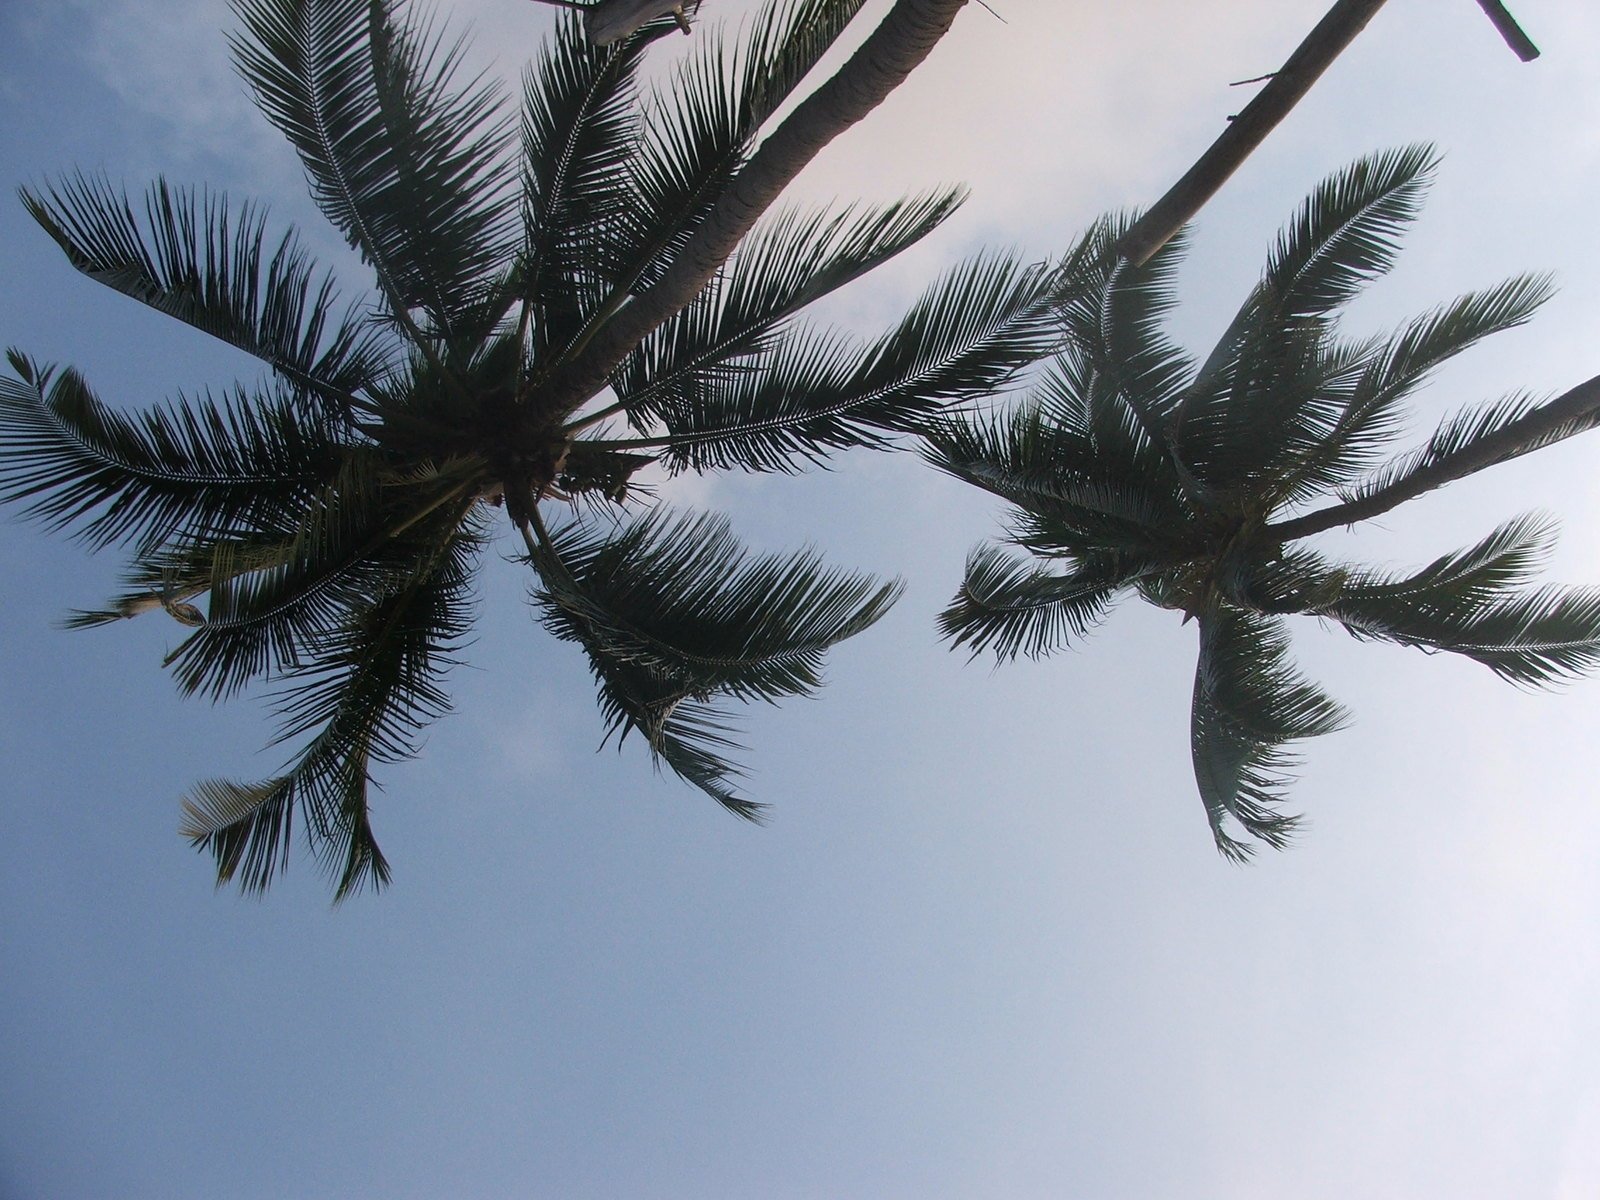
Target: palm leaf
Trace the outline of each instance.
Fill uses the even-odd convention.
[[[503,203],[508,176],[501,152],[507,140],[505,124],[494,116],[497,88],[474,81],[459,89],[453,80],[460,63],[460,43],[446,44],[428,24],[396,18],[399,6],[384,0],[233,0],[244,31],[232,40],[237,65],[269,120],[287,136],[301,158],[320,208],[372,266],[396,319],[408,325],[410,309],[422,308],[439,334],[450,337],[454,321],[480,297],[507,244],[511,210]]]
[[[1089,557],[1104,551],[1140,557],[1168,557],[1183,550],[1183,531],[1189,517],[1181,502],[1168,458],[1159,457],[1155,469],[1147,469],[1148,448],[1141,452],[1130,442],[1120,441],[1117,448],[1141,455],[1129,463],[1099,451],[1101,443],[1081,430],[1057,422],[1049,405],[1031,403],[993,416],[951,415],[929,425],[924,432],[924,458],[945,472],[1003,498],[1017,507],[1009,519],[1013,541],[1043,555]]]
[[[1484,663],[1505,679],[1534,687],[1586,672],[1600,663],[1600,590],[1547,587],[1528,590],[1554,542],[1554,524],[1536,514],[1508,522],[1474,546],[1439,559],[1409,576],[1395,576],[1369,571],[1346,572],[1335,597],[1315,610],[1317,614],[1339,621],[1356,636],[1379,638],[1405,645],[1462,654]]]
[[[1361,159],[1321,182],[1277,239],[1253,302],[1267,315],[1267,326],[1281,328],[1299,320],[1324,316],[1346,306],[1366,283],[1390,270],[1399,250],[1399,235],[1416,217],[1440,158],[1432,146],[1414,145]]]
[[[76,371],[41,368],[14,351],[8,357],[19,378],[0,378],[0,463],[7,469],[0,502],[28,501],[23,512],[57,530],[68,529],[96,549],[126,541],[143,554],[172,539],[212,536],[280,521],[335,475],[347,451],[288,399],[251,397],[241,392],[225,400],[190,398],[131,417],[105,407]]]
[[[760,130],[817,64],[862,6],[863,0],[768,0],[752,19],[737,48],[731,48],[719,31],[702,27],[691,55],[647,103],[643,139],[633,163],[631,218],[619,250],[635,268],[620,283],[611,305],[619,304],[626,294],[647,288],[676,256],[747,159]]]
[[[439,681],[470,626],[470,569],[478,541],[466,533],[423,564],[413,579],[377,602],[349,614],[336,635],[322,643],[317,658],[293,673],[279,696],[286,738],[317,732],[282,776],[254,785],[215,780],[202,783],[185,799],[182,833],[216,860],[219,885],[236,878],[245,891],[263,891],[287,862],[297,810],[314,853],[337,878],[336,900],[369,883],[381,887],[389,878],[388,866],[373,836],[368,809],[371,762],[399,760],[414,754],[421,729],[450,708]]]
[[[1385,491],[1416,487],[1423,491],[1444,485],[1464,473],[1472,473],[1531,452],[1600,425],[1600,411],[1590,411],[1553,425],[1540,419],[1542,404],[1527,394],[1518,394],[1461,411],[1444,421],[1425,444],[1379,468],[1341,496],[1348,503],[1356,503]],[[1476,461],[1481,449],[1498,446],[1496,452],[1486,461]],[[1458,472],[1455,464],[1468,459],[1475,460],[1468,472]]]
[[[807,306],[853,281],[902,252],[938,227],[960,205],[965,193],[954,188],[880,206],[854,205],[838,210],[789,211],[763,224],[748,237],[698,300],[652,332],[624,362],[612,380],[622,407],[636,427],[644,428],[649,419],[693,407],[694,398],[733,375],[761,370],[765,364],[755,357],[772,346],[783,323]]]
[[[973,657],[990,648],[1001,662],[1021,654],[1038,659],[1081,638],[1102,619],[1132,573],[1126,565],[1111,558],[1071,563],[1064,573],[1017,560],[992,547],[980,547],[969,553],[962,587],[939,617],[940,634],[955,647],[970,647]]]
[[[286,380],[339,412],[385,368],[385,353],[373,330],[364,327],[352,308],[340,308],[331,274],[318,272],[292,232],[269,245],[264,216],[248,204],[234,214],[223,196],[174,188],[161,179],[148,190],[140,219],[127,196],[104,179],[79,173],[40,193],[24,190],[21,197],[30,214],[62,248],[72,265],[89,277],[265,361]]]
[[[657,757],[675,769],[687,765],[684,776],[740,815],[750,815],[748,802],[736,797],[729,782],[738,771],[721,760],[720,751],[730,746],[725,718],[707,706],[717,698],[772,701],[818,689],[825,650],[876,622],[899,595],[899,585],[824,568],[814,553],[753,557],[735,541],[724,519],[709,515],[671,517],[657,512],[609,536],[573,526],[537,546],[534,560],[543,584],[533,597],[550,632],[583,647],[601,688],[601,703],[615,732],[640,731]]]
[[[1345,710],[1295,670],[1288,656],[1288,639],[1280,621],[1225,607],[1199,613],[1200,641],[1191,715],[1191,749],[1196,779],[1218,850],[1233,861],[1243,861],[1254,848],[1231,833],[1231,825],[1274,848],[1284,847],[1300,820],[1281,811],[1294,760],[1283,748],[1290,742],[1334,732],[1348,720]]]
[[[1330,424],[1313,432],[1310,447],[1277,491],[1285,501],[1302,500],[1330,489],[1345,486],[1374,465],[1375,454],[1401,431],[1404,415],[1402,403],[1440,365],[1490,335],[1522,325],[1554,293],[1549,276],[1520,276],[1480,292],[1470,293],[1412,320],[1371,351],[1344,407]]]
[[[929,289],[896,327],[870,345],[857,349],[840,338],[805,329],[790,332],[758,370],[730,374],[720,389],[703,389],[682,409],[666,414],[667,436],[615,443],[620,448],[661,447],[663,460],[676,471],[739,467],[750,470],[796,470],[840,446],[882,446],[885,434],[919,431],[935,413],[995,393],[1047,350],[1051,340],[1042,271],[996,256],[977,258],[951,272]]]
[[[542,359],[560,353],[630,268],[617,234],[629,218],[630,164],[640,138],[636,79],[645,49],[670,25],[656,22],[628,38],[603,48],[593,46],[582,34],[577,18],[563,19],[525,77],[522,125],[524,244],[522,293],[534,309],[533,331]]]
[[[412,575],[419,560],[427,561],[454,538],[466,503],[461,485],[449,476],[399,491],[370,458],[354,460],[316,504],[309,504],[298,525],[284,535],[264,567],[261,547],[253,540],[221,541],[210,546],[209,601],[206,621],[166,659],[182,691],[223,698],[263,675],[297,668],[300,663],[318,656],[327,637],[337,637],[349,613],[370,609]]]

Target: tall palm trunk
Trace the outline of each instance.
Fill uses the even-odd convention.
[[[689,304],[789,183],[832,140],[868,114],[924,60],[947,31],[967,0],[897,0],[891,12],[839,70],[795,109],[762,144],[662,278],[622,308],[575,359],[556,372],[545,387],[549,403],[556,411],[571,411],[603,389],[610,374],[651,331]]]
[[[1334,529],[1378,516],[1421,494],[1600,424],[1600,376],[1596,376],[1519,418],[1492,435],[1475,441],[1471,446],[1422,467],[1363,498],[1266,526],[1266,533],[1281,543]]]

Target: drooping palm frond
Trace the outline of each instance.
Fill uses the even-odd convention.
[[[287,136],[301,158],[320,208],[372,266],[397,321],[409,325],[411,309],[424,310],[437,336],[451,337],[454,321],[479,299],[508,244],[513,210],[505,203],[507,126],[496,114],[497,88],[480,80],[456,87],[461,43],[446,43],[430,24],[402,18],[394,0],[232,0],[244,30],[232,40],[236,62],[264,114]]]
[[[265,566],[252,568],[261,551],[254,541],[212,543],[207,620],[167,658],[180,689],[223,699],[257,678],[295,669],[341,628],[348,613],[363,611],[380,602],[453,537],[469,501],[460,482],[445,476],[404,491],[402,503],[396,503],[394,482],[371,460],[355,459],[279,544],[277,558]]]
[[[126,194],[103,178],[76,173],[40,192],[22,191],[23,205],[85,275],[265,361],[287,381],[338,413],[346,410],[355,394],[384,372],[387,356],[379,333],[359,318],[354,306],[341,306],[331,273],[318,272],[292,231],[269,243],[264,215],[247,204],[234,213],[223,196],[175,188],[160,179],[146,192],[141,219]]]
[[[315,733],[282,776],[252,785],[212,779],[197,786],[185,800],[183,834],[215,859],[219,885],[236,879],[246,891],[263,891],[287,860],[296,812],[318,858],[336,879],[336,900],[365,885],[387,883],[389,869],[373,835],[368,808],[371,763],[401,760],[415,752],[419,731],[451,707],[440,681],[471,625],[470,576],[478,539],[467,531],[424,560],[414,577],[366,607],[356,609],[318,646],[316,655],[289,675],[280,693],[284,740]]]
[[[1230,817],[1247,835],[1275,848],[1284,847],[1300,820],[1281,811],[1294,760],[1284,749],[1288,743],[1333,732],[1347,721],[1346,711],[1296,670],[1288,657],[1288,638],[1279,620],[1225,607],[1199,613],[1200,640],[1191,716],[1191,749],[1196,779],[1219,852],[1236,862],[1248,858],[1254,848],[1230,832]]]
[[[790,332],[758,370],[730,374],[718,389],[701,389],[683,408],[665,413],[666,436],[616,443],[620,446],[659,447],[664,462],[677,471],[735,467],[751,470],[795,470],[837,447],[882,444],[883,435],[919,431],[933,415],[998,392],[1050,345],[1044,271],[1000,256],[983,256],[962,265],[931,286],[895,328],[863,348],[806,328]]]
[[[825,568],[815,554],[753,556],[736,542],[724,518],[712,515],[671,516],[658,511],[610,536],[576,527],[558,531],[537,545],[533,558],[543,583],[534,596],[546,627],[559,638],[581,644],[601,687],[602,704],[616,733],[641,732],[655,754],[670,766],[695,763],[685,777],[741,816],[754,811],[730,789],[736,770],[720,758],[728,746],[726,719],[708,706],[718,698],[773,701],[817,689],[825,650],[876,622],[899,595],[899,584]]]
[[[222,400],[191,398],[132,417],[104,406],[74,369],[53,372],[12,351],[8,358],[18,378],[0,377],[0,463],[6,472],[0,503],[25,503],[24,512],[54,530],[68,530],[96,549],[124,541],[142,555],[173,539],[216,536],[277,521],[303,503],[337,472],[347,450],[288,398],[238,395]]]
[[[940,633],[956,647],[970,647],[972,657],[991,649],[1001,662],[1021,654],[1036,659],[1070,645],[1073,639],[1084,637],[1107,613],[1117,594],[1140,569],[1111,557],[1069,563],[1063,572],[1011,557],[995,547],[979,547],[969,553],[963,584],[939,618]]]
[[[1056,400],[1077,410],[1079,423],[1094,431],[1098,440],[1142,443],[1165,455],[1171,452],[1170,440],[1161,432],[1194,365],[1166,339],[1161,321],[1176,303],[1174,277],[1188,245],[1181,231],[1140,268],[1117,256],[1116,244],[1132,222],[1131,215],[1102,217],[1067,253],[1057,274],[1056,305],[1064,340],[1057,362],[1058,379],[1072,384],[1058,389]]]

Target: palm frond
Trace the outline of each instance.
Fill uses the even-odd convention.
[[[386,347],[351,307],[340,306],[331,273],[318,272],[292,232],[269,244],[264,215],[248,204],[233,212],[224,196],[172,187],[160,179],[148,189],[140,217],[126,194],[103,178],[77,173],[39,193],[23,189],[22,200],[30,214],[60,246],[73,266],[91,278],[265,361],[287,382],[304,389],[336,415],[347,410],[356,392],[367,386],[386,369]]]
[[[1187,248],[1187,233],[1181,230],[1141,267],[1134,267],[1116,253],[1116,244],[1133,222],[1131,214],[1106,216],[1094,224],[1065,257],[1058,274],[1056,304],[1064,335],[1063,368],[1077,385],[1059,398],[1071,396],[1102,440],[1114,431],[1135,440],[1142,438],[1166,455],[1171,453],[1170,440],[1162,429],[1194,365],[1164,337],[1162,319],[1176,305],[1175,276]]]
[[[650,418],[694,407],[694,399],[732,375],[763,369],[757,357],[772,346],[783,323],[809,305],[853,281],[902,252],[938,227],[963,202],[964,191],[950,188],[885,205],[853,205],[840,209],[791,210],[763,224],[748,237],[698,300],[659,327],[626,359],[612,381],[623,408],[637,428],[645,428]]]
[[[457,88],[461,42],[446,43],[429,23],[396,17],[400,6],[387,0],[232,0],[244,30],[232,40],[236,63],[264,113],[298,151],[320,208],[373,267],[396,320],[408,326],[410,309],[424,310],[438,336],[451,337],[453,322],[479,298],[507,245],[513,211],[505,201],[509,175],[503,153],[509,131],[496,114],[497,88],[478,79]]]
[[[1288,638],[1281,621],[1226,607],[1199,613],[1200,639],[1191,721],[1191,749],[1196,779],[1219,852],[1236,862],[1248,858],[1255,847],[1233,835],[1232,824],[1249,836],[1277,849],[1287,844],[1300,820],[1281,811],[1295,759],[1284,750],[1287,743],[1334,732],[1348,720],[1344,709],[1296,671],[1288,657]]]
[[[1223,491],[1291,470],[1298,458],[1316,444],[1316,431],[1331,425],[1348,406],[1360,352],[1332,341],[1332,318],[1367,282],[1390,269],[1398,250],[1398,235],[1417,213],[1438,158],[1428,146],[1415,146],[1361,159],[1323,181],[1278,238],[1263,275],[1200,369],[1172,416],[1173,438],[1197,474]]]
[[[982,546],[969,553],[962,587],[939,617],[940,634],[955,647],[969,647],[973,657],[991,648],[1000,662],[1024,654],[1031,658],[1043,657],[1086,635],[1107,613],[1118,591],[1138,572],[1111,558],[1071,563],[1064,573],[1011,557],[994,547]]]
[[[559,21],[554,37],[546,41],[534,66],[525,74],[521,130],[524,201],[523,297],[534,307],[532,330],[542,360],[567,346],[601,302],[631,269],[618,236],[629,220],[630,166],[640,135],[636,78],[646,49],[669,25],[657,22],[613,45],[597,48],[583,35],[576,15]]]
[[[1483,447],[1511,438],[1492,461],[1474,465],[1473,472],[1501,463],[1600,425],[1600,414],[1590,413],[1550,428],[1536,420],[1542,404],[1527,393],[1519,393],[1488,403],[1468,408],[1446,419],[1423,446],[1396,458],[1366,476],[1357,486],[1340,493],[1345,503],[1354,503],[1406,484],[1412,480],[1427,481],[1428,488],[1442,486],[1458,477],[1451,467]],[[1516,437],[1517,430],[1527,428],[1527,437]]]
[[[166,659],[184,693],[206,693],[219,700],[263,675],[294,671],[305,661],[316,661],[329,637],[336,637],[350,613],[371,609],[412,576],[419,560],[427,561],[456,538],[465,503],[462,485],[448,477],[400,493],[370,460],[354,460],[317,502],[307,506],[298,525],[283,536],[267,558],[255,539],[223,540],[204,547],[210,554],[206,621]]]
[[[1003,498],[1017,507],[1010,517],[1014,542],[1042,555],[1090,557],[1105,552],[1148,558],[1168,557],[1183,550],[1183,535],[1189,515],[1182,506],[1171,471],[1149,470],[1144,457],[1128,463],[1100,451],[1100,442],[1055,420],[1053,409],[1029,402],[1012,411],[991,415],[953,414],[930,424],[923,433],[925,459],[946,473]],[[1131,443],[1119,442],[1120,449],[1131,449]],[[1171,464],[1160,458],[1157,467]]]
[[[772,701],[818,689],[825,650],[877,622],[899,594],[899,585],[823,567],[815,554],[753,556],[736,542],[724,519],[713,515],[670,516],[658,511],[611,534],[570,527],[538,546],[533,559],[543,584],[533,595],[547,630],[582,646],[600,685],[602,710],[619,736],[638,729],[659,758],[742,816],[753,810],[731,790],[737,769],[722,761],[721,751],[731,746],[725,718],[708,706],[717,698]]]
[[[422,564],[412,579],[369,606],[349,612],[336,633],[321,643],[317,656],[291,675],[278,697],[285,739],[316,731],[282,776],[253,785],[214,780],[199,784],[184,801],[183,835],[215,858],[219,885],[236,879],[245,891],[262,892],[287,863],[297,811],[314,854],[336,878],[336,901],[367,884],[386,885],[390,871],[373,835],[368,808],[371,763],[393,761],[413,755],[421,729],[451,707],[440,680],[471,625],[470,570],[478,539],[465,533]]]
[[[736,47],[730,47],[720,31],[701,27],[693,52],[646,105],[645,136],[634,161],[630,222],[620,248],[628,261],[638,265],[619,285],[614,302],[651,284],[676,256],[746,160],[761,129],[810,72],[858,12],[865,0],[767,0]]]
[[[1483,291],[1470,293],[1414,319],[1365,356],[1365,365],[1349,392],[1348,401],[1330,425],[1315,432],[1313,448],[1300,456],[1298,466],[1284,478],[1279,492],[1287,503],[1349,484],[1374,465],[1375,454],[1401,432],[1404,418],[1402,404],[1438,366],[1493,334],[1522,325],[1554,292],[1549,276],[1520,276]]]
[[[1416,217],[1440,158],[1430,145],[1414,145],[1362,158],[1321,182],[1277,239],[1253,302],[1268,314],[1267,327],[1285,327],[1300,320],[1327,315],[1349,303],[1366,283],[1390,270],[1397,255],[1400,235]]]
[[[1052,337],[1044,298],[1043,271],[999,256],[977,258],[953,270],[926,292],[895,328],[863,349],[807,328],[789,332],[759,369],[730,375],[719,389],[703,389],[686,407],[666,413],[667,436],[617,444],[621,447],[660,447],[663,460],[678,471],[735,467],[752,470],[796,470],[841,446],[883,446],[886,434],[920,431],[937,412],[996,393],[1048,349]]]
[[[1525,686],[1539,686],[1588,672],[1600,663],[1600,589],[1528,588],[1544,563],[1554,542],[1555,523],[1537,514],[1507,522],[1474,546],[1442,557],[1414,574],[1397,576],[1379,572],[1353,570],[1345,572],[1335,595],[1312,611],[1343,624],[1352,634],[1423,648],[1462,654],[1484,663],[1502,677]]]
[[[126,541],[141,555],[173,539],[213,536],[281,521],[284,514],[303,504],[337,472],[347,451],[290,399],[237,394],[226,399],[192,398],[131,417],[105,407],[75,370],[43,369],[13,350],[8,357],[18,377],[0,377],[0,463],[6,468],[0,503],[26,503],[23,512],[54,530],[69,530],[96,549]]]

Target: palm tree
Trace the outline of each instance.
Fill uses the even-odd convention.
[[[1162,335],[1180,241],[1135,268],[1115,248],[1129,221],[1103,218],[1070,252],[1061,269],[1057,302],[1063,344],[1026,403],[1002,415],[945,417],[926,442],[938,467],[1011,503],[1009,542],[1032,554],[1031,562],[987,545],[971,553],[961,589],[940,618],[943,635],[974,652],[1040,657],[1086,634],[1126,592],[1197,622],[1200,642],[1190,723],[1195,778],[1219,850],[1233,860],[1249,856],[1255,839],[1281,848],[1298,821],[1282,811],[1291,744],[1341,726],[1346,712],[1291,663],[1285,615],[1304,614],[1343,626],[1353,636],[1466,655],[1515,683],[1534,687],[1593,668],[1600,660],[1600,591],[1527,587],[1553,534],[1547,519],[1525,516],[1411,574],[1337,562],[1301,539],[1378,515],[1419,493],[1595,425],[1600,378],[1546,404],[1518,395],[1457,414],[1410,454],[1379,461],[1402,428],[1406,399],[1440,364],[1492,333],[1522,324],[1550,294],[1548,279],[1524,276],[1460,297],[1377,339],[1339,337],[1338,314],[1363,285],[1391,267],[1401,230],[1415,215],[1436,160],[1426,147],[1364,159],[1322,183],[1279,237],[1263,276],[1206,359],[1196,365]],[[1302,511],[1332,492],[1335,503]]]
[[[219,879],[262,890],[288,859],[296,816],[342,895],[389,878],[368,817],[371,767],[413,754],[419,729],[449,707],[443,679],[472,626],[474,570],[503,512],[536,575],[531,597],[545,627],[586,654],[611,732],[640,734],[655,758],[744,818],[760,810],[739,791],[724,700],[774,700],[818,687],[824,650],[878,620],[898,586],[827,568],[814,555],[754,556],[718,517],[635,511],[640,469],[795,471],[841,447],[882,445],[940,406],[994,388],[1039,350],[1047,333],[1041,270],[991,255],[949,272],[892,329],[865,343],[798,320],[796,314],[926,236],[958,206],[960,192],[757,217],[812,152],[872,104],[855,58],[771,131],[772,118],[858,11],[860,0],[772,0],[738,44],[708,34],[666,83],[644,95],[637,80],[647,47],[676,25],[664,18],[603,49],[587,43],[569,13],[527,76],[515,121],[490,83],[456,83],[460,44],[376,0],[237,0],[236,62],[262,110],[298,150],[317,204],[373,270],[375,296],[347,307],[292,233],[271,236],[257,208],[157,181],[140,205],[103,179],[77,173],[23,200],[81,272],[265,361],[268,380],[130,415],[101,403],[80,374],[9,355],[16,376],[0,381],[0,498],[91,546],[128,549],[127,592],[69,624],[89,627],[161,609],[192,629],[167,660],[184,692],[223,698],[258,680],[273,680],[282,740],[299,745],[280,774],[261,782],[205,781],[185,799],[184,833],[214,856]],[[870,84],[879,99],[924,55],[964,0],[903,0],[868,42]]]

